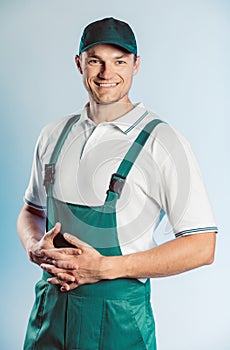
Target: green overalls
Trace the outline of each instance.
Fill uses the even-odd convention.
[[[150,283],[149,278],[145,284],[136,279],[127,279],[103,280],[93,284],[86,284],[65,293],[59,291],[60,286],[51,285],[45,281],[51,276],[44,271],[42,279],[35,286],[36,298],[31,314],[25,339],[24,350],[143,350],[156,350],[155,327],[150,301]],[[47,230],[51,229],[58,220],[62,225],[62,232],[68,232],[93,246],[102,254],[108,256],[122,255],[118,239],[116,224],[116,204],[122,190],[125,180],[135,161],[152,131],[161,121],[156,119],[148,123],[138,136],[126,154],[119,167],[116,174],[112,175],[105,202],[102,206],[91,207],[63,202],[53,197],[53,190],[55,166],[62,147],[74,123],[78,121],[79,116],[73,116],[66,124],[58,140],[51,157],[50,162],[46,167],[46,171],[44,183],[47,191]],[[54,242],[56,247],[68,246],[61,233]]]

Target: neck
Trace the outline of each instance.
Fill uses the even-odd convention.
[[[130,111],[134,108],[133,104],[128,99],[128,102],[124,103],[119,103],[117,102],[109,104],[99,104],[93,101],[94,102],[89,102],[87,106],[88,108],[88,115],[93,121],[96,125],[102,122],[107,121],[107,122],[115,120],[124,115]]]

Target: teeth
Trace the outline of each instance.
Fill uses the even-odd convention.
[[[99,83],[99,86],[102,87],[113,87],[117,85],[116,83]]]

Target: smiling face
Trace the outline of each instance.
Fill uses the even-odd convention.
[[[135,61],[134,55],[126,52],[117,46],[105,44],[99,44],[101,45],[96,45],[82,53],[80,56],[76,56],[76,63],[79,70],[82,75],[84,84],[88,92],[89,96],[90,102],[95,102],[99,104],[111,104],[116,102],[125,103],[129,102],[128,94],[132,83],[133,76],[137,73],[139,66],[139,56]]]

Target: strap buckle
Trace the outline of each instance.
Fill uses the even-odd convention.
[[[49,164],[45,164],[45,173],[43,185],[47,187],[47,185],[52,184],[54,184],[55,165],[55,163],[51,163]]]
[[[119,199],[124,185],[125,183],[126,177],[123,176],[117,173],[113,173],[115,174],[112,174],[109,186],[109,191],[113,192],[118,194],[118,197]]]

